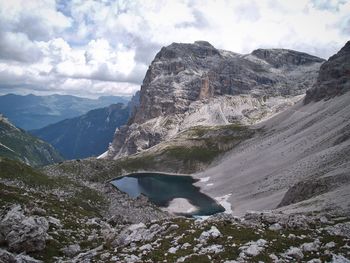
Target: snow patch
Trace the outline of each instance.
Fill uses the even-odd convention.
[[[101,159],[106,158],[108,154],[108,150],[106,151],[97,157],[97,159]]]
[[[169,203],[168,207],[162,209],[170,213],[193,213],[197,211],[198,209],[198,208],[190,203],[187,199],[183,198],[175,198]]]
[[[202,182],[208,182],[210,179],[210,177],[203,177],[205,178],[201,178],[200,181],[200,182],[204,183]]]
[[[231,214],[232,212],[231,204],[230,204],[228,200],[231,195],[232,194],[229,194],[219,197],[214,198],[220,205],[224,207],[225,210],[224,213]]]

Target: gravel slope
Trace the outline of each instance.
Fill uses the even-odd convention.
[[[350,141],[347,135],[350,125],[350,93],[325,101],[313,102],[306,105],[301,101],[294,106],[261,124],[257,127],[264,129],[264,133],[242,143],[239,147],[235,148],[216,166],[194,176],[198,178],[210,177],[209,181],[197,184],[202,187],[202,191],[214,197],[227,196],[227,200],[231,205],[234,214],[241,214],[248,210],[257,210],[274,209],[279,205],[288,189],[297,183],[306,180],[312,180],[316,182],[323,178],[334,178],[328,182],[329,188],[322,191],[315,186],[315,193],[323,194],[313,198],[312,194],[307,194],[303,197],[310,200],[299,205],[294,204],[282,209],[303,210],[342,210],[346,213],[350,212],[349,201],[350,185],[349,181],[350,161]],[[340,184],[342,188],[338,188],[341,175],[346,180]],[[298,201],[302,201],[302,194]]]

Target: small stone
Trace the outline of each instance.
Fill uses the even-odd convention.
[[[282,229],[283,227],[278,223],[276,223],[272,225],[269,227],[269,230],[276,231],[278,231]]]
[[[296,247],[291,247],[283,254],[286,256],[287,256],[300,260],[301,258],[302,260],[304,256],[301,250],[302,249],[300,249]]]
[[[169,248],[168,252],[172,254],[175,254],[177,252],[178,248],[176,247],[173,247]]]
[[[331,235],[336,235],[345,237],[350,238],[350,222],[347,222],[343,223],[339,223],[333,226],[327,227],[324,229]]]
[[[101,260],[106,260],[110,257],[110,253],[108,252],[101,254],[100,257]]]
[[[328,217],[323,216],[321,217],[320,218],[320,222],[325,224],[329,222],[330,221],[326,218]]]
[[[319,240],[315,240],[314,242],[309,243],[305,243],[301,245],[301,249],[305,252],[314,252],[318,251],[320,246],[320,242]]]
[[[332,261],[330,262],[335,263],[350,263],[350,260],[341,255],[332,254]]]
[[[66,256],[71,257],[77,255],[81,250],[80,246],[78,245],[80,244],[72,244],[74,245],[70,245],[62,249],[62,251]]]
[[[180,227],[178,225],[174,224],[171,225],[166,229],[165,233],[173,231],[178,229]]]
[[[187,249],[187,248],[191,247],[191,244],[190,244],[186,242],[187,243],[185,243],[180,247],[183,249]]]
[[[139,246],[139,250],[143,251],[144,250],[149,250],[147,251],[152,250],[152,245],[150,244],[146,244],[144,245],[140,247]]]
[[[269,256],[274,262],[277,261],[278,261],[278,257],[274,254],[270,254]]]
[[[206,243],[209,238],[217,238],[221,236],[222,236],[222,235],[218,229],[214,226],[212,226],[210,230],[202,232],[199,238],[199,241],[202,243]]]
[[[212,246],[202,248],[200,252],[202,254],[216,254],[222,252],[224,249],[222,245],[210,245]]]
[[[306,262],[308,263],[321,263],[323,262],[319,259],[312,259],[308,261]]]
[[[55,218],[51,216],[50,215],[47,219],[50,225],[52,225],[58,228],[61,228],[62,226],[62,225],[59,219]]]
[[[336,243],[332,241],[330,242],[328,242],[328,243],[324,245],[324,248],[328,249],[333,248],[336,246]]]

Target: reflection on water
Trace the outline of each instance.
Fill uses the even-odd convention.
[[[225,211],[223,210],[225,209],[214,200],[208,196],[200,192],[198,187],[197,187],[192,184],[196,181],[190,176],[180,176],[155,173],[135,173],[112,181],[113,184],[119,189],[134,198],[140,195],[141,193],[145,195],[155,204],[162,207],[167,207],[170,201],[176,198],[182,198],[187,199],[190,203],[199,209],[195,212],[191,213],[191,215],[209,215]]]

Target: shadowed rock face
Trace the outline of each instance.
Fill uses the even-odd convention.
[[[304,94],[305,90],[313,85],[316,79],[319,67],[324,60],[304,53],[282,49],[261,49],[254,51],[250,54],[244,55],[217,49],[207,42],[203,41],[197,41],[192,44],[174,43],[160,50],[149,67],[141,87],[140,96],[140,104],[128,123],[129,125],[120,129],[116,134],[113,142],[109,150],[109,158],[128,155],[153,146],[169,137],[169,129],[165,128],[160,119],[155,119],[167,117],[167,121],[175,126],[182,122],[184,115],[191,111],[193,103],[200,101],[206,103],[215,97],[226,95],[238,96],[250,94],[257,98],[281,96],[288,97]],[[143,125],[151,119],[155,120],[151,127]]]
[[[324,99],[328,99],[335,96],[341,95],[345,93],[350,90],[350,41],[348,41],[344,47],[336,54],[331,57],[322,65],[320,69],[318,78],[315,84],[311,89],[307,91],[306,96],[304,101],[306,104],[312,101],[318,101]]]

